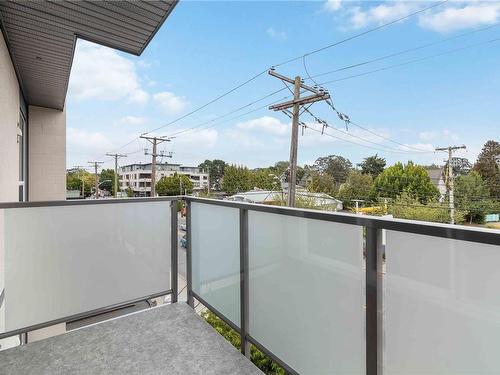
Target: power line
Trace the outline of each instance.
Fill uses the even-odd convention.
[[[256,79],[267,72],[267,69],[255,75],[249,79],[242,83],[236,86],[206,103],[187,113],[171,121],[164,125],[160,126],[145,133],[142,135],[146,135],[164,128],[173,124],[199,111],[230,94],[249,83]]]
[[[333,136],[323,130],[326,128],[330,128],[343,134],[343,135],[347,135],[361,140],[361,141],[373,144],[377,146],[384,147],[384,149],[378,149],[376,150],[388,152],[405,153],[409,153],[410,151],[399,150],[395,149],[388,148],[384,145],[347,132],[345,132],[330,125],[324,120],[321,119],[312,113],[309,109],[304,109],[308,114],[315,119],[317,123],[322,124],[323,128],[321,132],[330,136]],[[416,151],[412,153],[419,152],[424,152],[422,151]],[[435,152],[433,151],[424,151],[427,152]],[[366,144],[362,146],[368,147]],[[358,144],[361,145],[363,144]]]
[[[438,3],[432,5],[428,7],[415,11],[404,16],[376,27],[354,35],[336,42],[330,44],[325,46],[311,51],[304,54],[284,61],[278,64],[275,64],[274,67],[278,67],[298,60],[308,56],[312,55],[339,45],[352,40],[387,27],[404,20],[412,17],[419,14],[431,9],[442,5],[448,2],[448,0],[445,0]]]
[[[332,80],[326,81],[319,84],[323,86],[328,84],[347,80],[371,74],[411,64],[424,61],[430,59],[453,53],[464,50],[500,41],[500,38],[495,38],[490,40],[478,43],[472,44],[462,47],[446,51],[436,54],[425,56],[421,58],[409,60],[401,63],[395,64],[380,68],[347,76]]]
[[[406,65],[423,61],[432,58],[438,57],[443,55],[478,46],[498,41],[500,38],[496,38],[491,40],[467,46],[420,58],[404,62],[357,74],[319,83],[318,86],[322,86],[331,83],[350,79],[390,69]],[[412,148],[423,153],[425,150],[402,143],[369,130],[357,123],[350,121],[350,123],[381,138],[385,139],[393,143],[398,144],[407,148]],[[215,119],[206,122],[216,121],[217,119],[236,112],[266,98],[276,94],[287,89],[286,86],[263,97],[227,113]],[[312,78],[332,73],[336,71],[349,69],[359,65],[363,65],[380,59],[387,58],[387,56],[381,58],[370,60],[366,62],[337,69],[333,71],[322,73],[312,76]],[[459,37],[460,36],[446,39],[446,41]],[[268,104],[257,109],[265,108]],[[441,43],[445,41],[435,42],[436,44]],[[422,45],[416,48],[424,48]],[[252,113],[256,111],[251,111],[247,113]],[[184,130],[181,132],[189,131],[191,130]],[[460,35],[463,36],[467,34],[467,33]],[[479,29],[474,32],[480,31]]]
[[[315,82],[314,79],[323,76],[338,72],[355,68],[376,62],[382,61],[391,58],[403,55],[408,53],[427,48],[432,46],[441,44],[473,34],[497,27],[500,25],[500,24],[495,24],[483,28],[474,30],[450,37],[446,38],[433,42],[402,50],[392,53],[368,60],[353,64],[341,67],[335,69],[310,76],[307,70],[307,68],[305,65],[305,69],[309,79]]]
[[[242,106],[234,110],[228,112],[213,119],[206,121],[195,126],[172,133],[170,136],[175,136],[191,131],[209,123],[214,122],[220,119],[228,116],[259,102],[280,92],[284,90],[284,88],[273,92],[253,101]],[[247,113],[252,113],[260,109],[266,108],[271,104],[267,104]],[[279,101],[284,100],[290,97],[290,95],[278,100]],[[270,103],[273,104],[275,103]]]
[[[274,65],[275,67],[284,65],[302,58],[331,48],[376,31],[377,31],[406,19],[410,18],[421,13],[448,2],[448,0],[445,0],[425,8],[418,10],[407,15],[365,31],[339,41],[332,43],[328,45],[306,53],[302,55],[279,63]],[[253,81],[267,72],[267,68],[242,83],[234,87],[213,99],[191,111],[171,121],[164,125],[160,126],[143,134],[149,134],[158,130],[162,129],[175,123],[201,110],[232,93],[242,87]],[[137,139],[137,137],[128,143],[115,150],[116,151],[120,150],[127,146]]]

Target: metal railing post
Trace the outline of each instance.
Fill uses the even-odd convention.
[[[250,344],[247,338],[249,318],[249,279],[248,256],[248,210],[240,208],[239,222],[240,226],[239,228],[240,236],[240,331],[241,353],[250,359]]]
[[[171,287],[172,291],[171,298],[171,303],[176,303],[178,300],[178,212],[177,210],[179,201],[172,201],[171,204],[171,268]]]
[[[381,286],[382,264],[381,230],[371,226],[366,226],[366,302],[366,375],[381,375],[382,373],[382,313],[382,290]]]
[[[191,201],[186,201],[186,237],[187,241],[186,252],[186,278],[187,288],[186,286],[187,292],[187,302],[190,307],[194,309],[194,300],[192,292],[192,241],[191,210]]]
[[[28,342],[28,332],[22,332],[24,333],[20,333],[19,336],[20,345],[26,345]]]

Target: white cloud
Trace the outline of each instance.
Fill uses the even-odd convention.
[[[269,27],[266,31],[267,34],[272,38],[278,40],[284,41],[287,39],[287,35],[285,31],[278,31],[271,27]]]
[[[144,124],[146,120],[144,117],[128,116],[123,116],[118,122],[118,124],[127,125],[131,125],[135,126],[142,125]]]
[[[500,21],[500,3],[496,2],[472,2],[459,6],[451,6],[437,12],[424,14],[419,17],[419,25],[424,28],[443,33],[448,33],[460,30],[495,24]]]
[[[147,101],[147,94],[141,89],[140,80],[136,70],[136,64],[132,61],[120,55],[119,53],[112,49],[85,41],[79,40],[77,44],[69,85],[69,95],[78,100],[94,99],[105,100],[116,100],[126,98],[135,103],[143,103]]]
[[[327,0],[324,5],[324,9],[331,12],[334,12],[338,10],[342,7],[342,0]]]
[[[434,131],[425,131],[419,133],[419,139],[423,140],[424,141],[429,141],[434,139],[437,135],[438,134]]]
[[[496,1],[472,1],[457,1],[446,4],[424,12],[418,15],[418,25],[422,28],[431,30],[442,33],[448,33],[460,30],[480,27],[494,24],[500,21],[500,2]],[[387,1],[373,5],[364,5],[370,2],[367,2],[361,5],[353,5],[349,7],[340,0],[329,0],[324,3],[324,9],[331,12],[335,12],[347,20],[347,28],[353,28],[357,29],[375,25],[380,25],[408,15],[429,5],[428,3],[412,1]]]
[[[418,136],[420,140],[427,142],[434,140],[440,139],[441,140],[445,140],[458,141],[459,137],[456,133],[454,133],[447,129],[445,129],[438,131],[434,130],[430,131],[424,131],[419,133]]]
[[[421,7],[422,3],[417,3],[397,1],[395,2],[384,3],[364,9],[358,5],[348,10],[350,26],[354,28],[362,28],[371,25],[378,25],[396,20],[397,19],[405,16]]]
[[[188,104],[187,100],[183,97],[177,96],[172,92],[164,91],[153,95],[154,101],[163,109],[168,112],[172,112],[174,113],[182,111]]]
[[[400,149],[404,151],[427,151],[435,151],[435,146],[429,143],[416,143],[412,144],[405,144],[397,147]]]
[[[113,148],[114,146],[113,142],[109,139],[101,132],[90,132],[82,129],[74,128],[68,128],[66,138],[67,136],[68,148],[84,149],[86,152],[91,151],[100,151],[104,152]]]
[[[136,89],[129,94],[129,102],[143,105],[147,103],[149,100],[150,95],[145,91],[141,89]]]
[[[259,118],[236,124],[236,128],[243,130],[254,131],[260,131],[276,135],[284,135],[288,134],[289,130],[289,126],[288,125],[273,117],[269,116],[264,116]]]

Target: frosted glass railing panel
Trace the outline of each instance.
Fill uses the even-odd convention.
[[[363,236],[361,227],[267,213],[249,211],[249,331],[250,335],[297,371],[304,374],[365,374],[365,365],[364,271],[362,265]]]
[[[498,246],[390,231],[387,231],[385,297],[385,373],[394,375],[407,374],[475,374],[500,374],[500,250]]]
[[[240,322],[240,265],[239,232],[239,209],[217,206],[210,204],[191,203],[191,212],[192,290],[196,293],[238,326]]]
[[[119,203],[7,209],[3,210],[3,226],[0,230],[0,249],[4,247],[5,312],[4,332],[46,322],[170,290],[170,264],[171,260],[170,225],[170,202],[143,202],[137,203]]]

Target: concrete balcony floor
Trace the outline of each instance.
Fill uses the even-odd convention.
[[[0,352],[0,372],[5,375],[12,374],[189,374],[263,374],[256,367],[183,302],[165,305],[89,326],[57,336]]]

